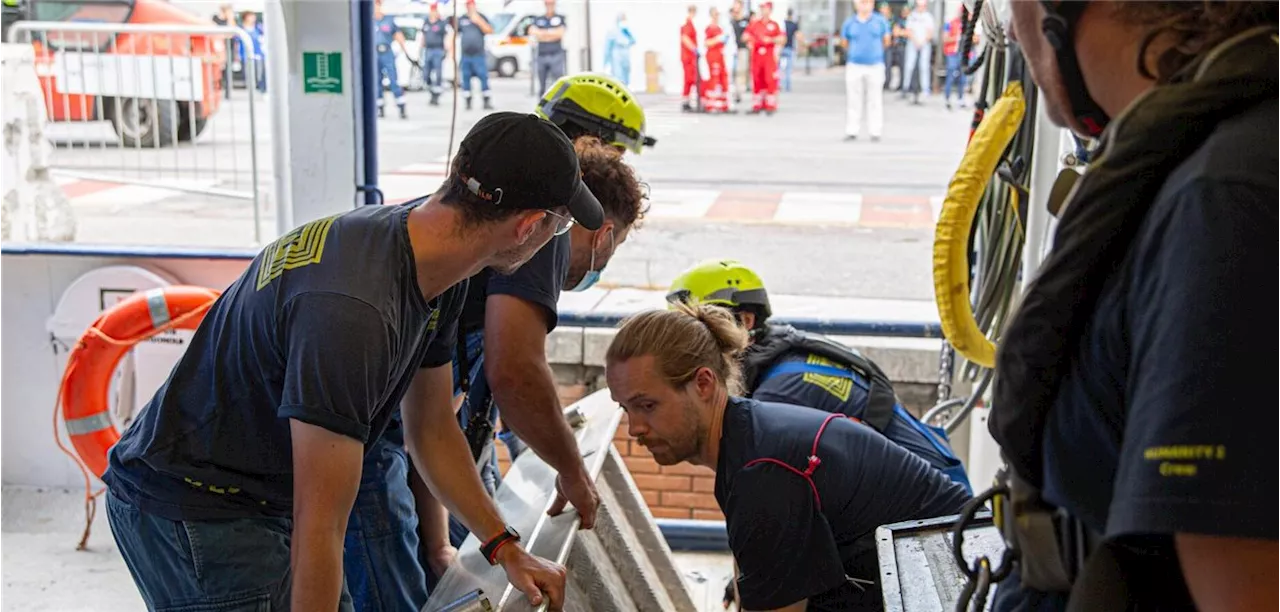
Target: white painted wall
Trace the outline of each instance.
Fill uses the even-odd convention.
[[[65,350],[56,351],[46,325],[65,289],[78,277],[88,271],[108,265],[138,265],[183,283],[220,288],[228,286],[246,267],[248,260],[143,259],[33,255],[5,255],[0,260],[0,292],[4,297],[4,306],[0,311],[0,327],[4,332],[0,350],[3,383],[0,387],[0,479],[4,484],[80,487],[83,479],[74,463],[57,449],[52,437],[52,414],[66,358]],[[138,396],[148,395],[155,390],[138,388]]]

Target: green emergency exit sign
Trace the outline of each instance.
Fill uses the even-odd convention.
[[[341,94],[343,90],[342,52],[303,52],[304,94]]]

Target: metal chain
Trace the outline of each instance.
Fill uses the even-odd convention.
[[[951,344],[944,340],[939,357],[939,380],[937,388],[937,402],[940,403],[950,399],[952,394],[952,383],[954,379],[954,371],[955,351]]]

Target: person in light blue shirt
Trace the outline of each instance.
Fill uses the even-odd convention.
[[[245,45],[238,45],[239,59],[247,84],[251,76],[254,80],[254,85],[257,91],[265,93],[266,89],[266,72],[264,48],[265,33],[262,26],[257,20],[257,14],[251,11],[244,11],[241,16],[241,29],[246,33],[252,44],[251,53],[246,53]]]
[[[840,29],[840,37],[846,48],[845,76],[847,103],[846,140],[856,140],[860,134],[864,116],[872,142],[880,140],[883,129],[883,98],[885,50],[891,41],[891,27],[883,16],[873,11],[873,0],[854,0],[855,13],[846,20]]]
[[[619,13],[615,27],[609,34],[606,41],[605,68],[613,77],[629,88],[629,78],[631,71],[631,47],[636,44],[635,38],[628,26],[625,14]]]

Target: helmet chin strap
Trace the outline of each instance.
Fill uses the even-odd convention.
[[[1071,111],[1076,121],[1084,128],[1086,136],[1095,139],[1100,136],[1110,119],[1089,93],[1079,66],[1074,46],[1074,29],[1088,2],[1071,0],[1065,1],[1041,0],[1046,14],[1042,24],[1042,30],[1050,45],[1054,49],[1059,71],[1071,105]]]

